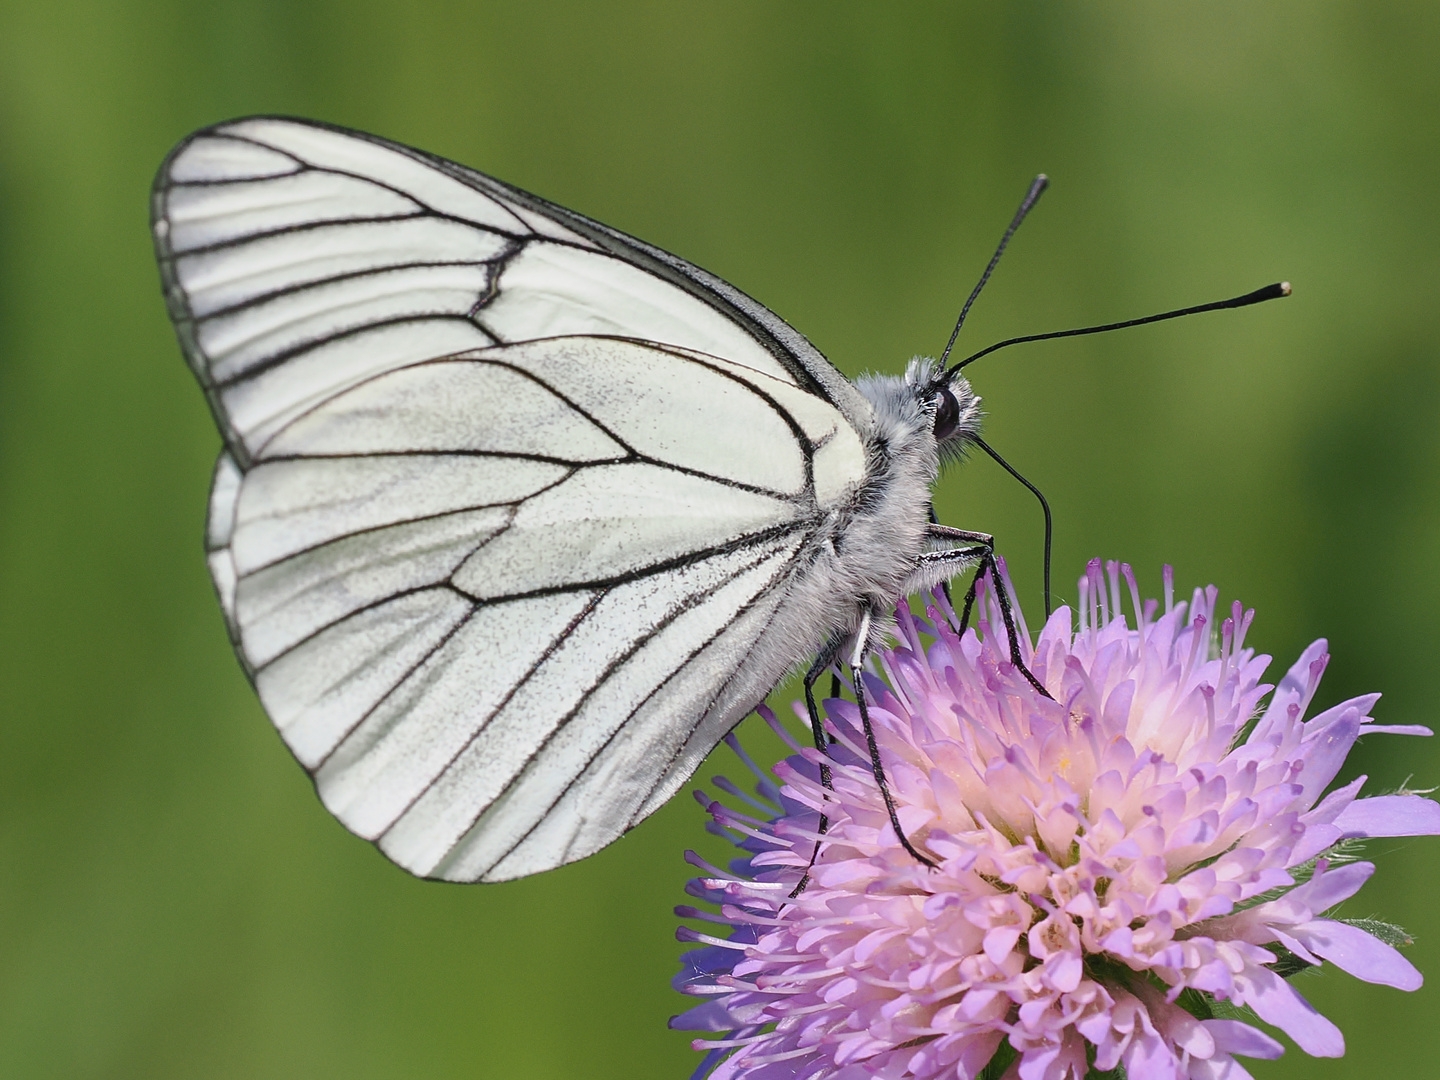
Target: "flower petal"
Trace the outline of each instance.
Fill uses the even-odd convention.
[[[1288,983],[1269,968],[1252,965],[1234,978],[1242,992],[1238,1000],[1252,1008],[1260,1018],[1282,1029],[1305,1052],[1316,1057],[1341,1057],[1344,1053],[1344,1039],[1339,1029],[1319,1012]]]
[[[1353,707],[1347,707],[1335,718],[1327,721],[1323,727],[1309,728],[1321,718],[1308,722],[1305,738],[1297,758],[1304,766],[1299,778],[1303,791],[1301,799],[1304,806],[1312,805],[1338,773],[1360,733],[1362,712]]]
[[[1312,642],[1292,666],[1277,686],[1269,704],[1252,733],[1252,740],[1267,741],[1289,724],[1291,706],[1302,712],[1315,690],[1318,680],[1317,663],[1322,671],[1328,643],[1324,638]]]
[[[1391,986],[1408,991],[1418,990],[1423,983],[1422,974],[1394,948],[1357,927],[1333,920],[1319,919],[1290,928],[1290,933],[1317,955],[1364,981]]]
[[[1386,837],[1440,835],[1440,802],[1417,795],[1391,795],[1358,799],[1339,814],[1335,822],[1347,837]]]
[[[740,1023],[737,1018],[729,1009],[725,999],[717,998],[705,1002],[670,1018],[668,1025],[672,1030],[726,1032],[734,1030]]]
[[[1429,737],[1435,734],[1431,728],[1421,725],[1389,725],[1367,724],[1362,727],[1362,734],[1397,734]]]
[[[1201,1022],[1214,1038],[1218,1051],[1230,1054],[1239,1054],[1249,1057],[1265,1059],[1277,1059],[1285,1052],[1282,1044],[1253,1026],[1234,1020],[1212,1019]]]

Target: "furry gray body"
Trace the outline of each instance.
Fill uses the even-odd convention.
[[[864,375],[855,384],[872,408],[872,428],[864,433],[867,455],[866,476],[847,509],[830,513],[812,540],[810,561],[791,583],[787,606],[793,603],[812,630],[806,636],[812,652],[836,637],[851,638],[861,625],[865,610],[887,612],[907,595],[933,588],[965,567],[961,562],[923,564],[920,556],[932,546],[928,536],[932,489],[945,458],[957,457],[980,426],[980,400],[962,377],[946,383],[929,359],[912,359],[904,376]],[[955,432],[942,442],[934,434],[938,387],[947,387],[960,407]],[[878,645],[885,634],[886,619],[872,624],[869,646]]]

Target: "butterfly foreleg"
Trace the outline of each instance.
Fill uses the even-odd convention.
[[[1025,664],[1019,646],[1019,636],[1008,591],[1001,580],[996,566],[995,543],[991,535],[931,523],[928,536],[933,540],[964,543],[970,546],[921,553],[920,564],[930,564],[979,560],[979,564],[965,596],[958,630],[963,634],[968,625],[980,582],[988,572],[999,606],[1007,637],[1011,661],[1038,693],[1049,699],[1055,699]]]
[[[901,844],[912,857],[932,869],[938,869],[937,863],[917,850],[903,831],[893,797],[888,787],[876,737],[869,715],[861,673],[869,650],[869,639],[873,618],[873,610],[867,606],[863,612],[861,624],[857,631],[854,648],[848,661],[859,713],[872,766],[872,771],[886,808],[892,826]]]
[[[954,605],[951,593],[949,579],[941,580],[940,588],[948,605],[949,605],[953,611]],[[928,520],[931,526],[938,526],[940,523],[932,500],[928,507]]]
[[[835,636],[822,646],[803,679],[804,696],[815,748],[822,756],[819,766],[820,781],[825,792],[833,792],[833,777],[828,759],[830,738],[826,735],[814,692],[814,687],[824,673],[834,667],[842,651],[844,640],[843,636]],[[798,896],[809,883],[809,872],[817,860],[829,823],[828,816],[822,811],[817,828],[818,836],[805,871],[800,881],[790,894],[790,899]],[[839,697],[840,689],[838,673],[832,673],[831,698]]]

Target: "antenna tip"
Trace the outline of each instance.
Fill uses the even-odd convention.
[[[1287,282],[1277,282],[1263,287],[1241,297],[1237,297],[1229,306],[1246,306],[1291,295],[1291,285]]]

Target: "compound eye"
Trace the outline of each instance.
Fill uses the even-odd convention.
[[[934,435],[937,441],[944,441],[955,433],[960,421],[960,409],[958,401],[949,388],[942,388],[938,394],[934,420]]]

